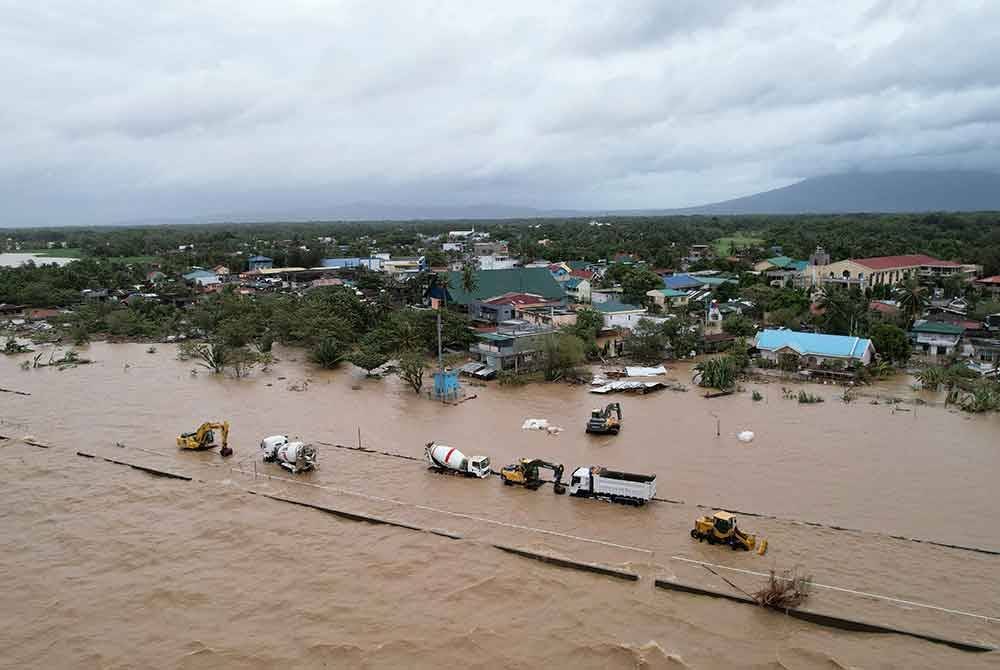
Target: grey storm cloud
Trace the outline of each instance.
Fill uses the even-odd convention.
[[[514,0],[505,3],[296,0],[285,2],[211,0],[152,3],[6,0],[0,8],[0,225],[104,222],[128,218],[206,216],[220,212],[258,211],[279,212],[357,202],[423,205],[507,204],[546,208],[667,208],[725,199],[844,169],[989,168],[1000,166],[1000,2],[762,0],[754,2]]]

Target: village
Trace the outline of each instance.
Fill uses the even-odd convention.
[[[606,259],[588,260],[516,255],[506,240],[494,238],[488,230],[470,228],[419,235],[408,256],[373,250],[365,256],[318,256],[315,249],[348,251],[360,245],[339,243],[330,236],[313,239],[312,247],[288,240],[284,260],[312,260],[308,265],[280,263],[249,248],[228,253],[229,262],[207,267],[182,265],[196,244],[185,244],[151,262],[127,266],[145,280],[129,285],[90,285],[64,305],[0,304],[0,322],[9,334],[60,342],[68,337],[74,311],[98,305],[114,324],[152,304],[183,314],[199,304],[227,294],[251,301],[277,296],[299,298],[323,291],[345,292],[379,312],[445,313],[466,332],[445,342],[427,341],[428,366],[436,348],[438,377],[462,374],[478,380],[529,381],[546,369],[545,380],[571,376],[576,365],[589,361],[614,367],[617,359],[645,365],[726,353],[736,369],[718,376],[701,375],[702,385],[730,391],[738,374],[777,375],[781,378],[857,384],[907,368],[928,386],[975,393],[978,378],[995,380],[1000,359],[1000,313],[983,313],[1000,297],[1000,276],[982,277],[982,266],[916,254],[835,259],[820,245],[806,259],[783,256],[781,246],[764,247],[752,238],[725,246],[712,242],[677,248],[675,268],[658,267],[637,253],[619,252]],[[143,332],[145,339],[169,341],[211,338],[211,326],[196,328],[183,318],[173,320],[175,332]],[[562,365],[552,374],[557,338],[580,340],[561,349]],[[384,346],[373,369],[393,358],[398,347]],[[110,335],[137,340],[138,329],[115,331]],[[365,248],[378,249],[379,239],[365,234]],[[437,379],[435,389],[454,388],[455,382]],[[555,241],[541,238],[535,247],[543,252]],[[11,339],[6,353],[22,351]],[[8,238],[8,249],[21,246]],[[611,225],[591,220],[591,227]]]

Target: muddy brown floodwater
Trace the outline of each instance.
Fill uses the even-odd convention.
[[[355,382],[349,370],[318,371],[301,362],[302,351],[281,349],[274,369],[240,380],[191,373],[192,364],[176,361],[174,347],[94,343],[83,352],[96,363],[67,370],[17,368],[24,356],[0,357],[0,386],[32,395],[0,394],[0,454],[5,456],[0,494],[0,578],[0,667],[186,668],[355,667],[789,668],[832,667],[1000,667],[1000,653],[973,654],[909,637],[839,632],[750,607],[654,589],[653,579],[674,577],[719,589],[733,588],[689,558],[756,573],[798,566],[815,578],[809,608],[990,645],[1000,643],[1000,556],[888,537],[892,535],[1000,551],[996,478],[1000,468],[1000,416],[970,416],[938,406],[873,404],[867,396],[845,405],[834,387],[812,386],[827,402],[808,406],[782,398],[780,384],[752,385],[742,394],[708,400],[695,390],[613,398],[623,403],[624,427],[619,437],[587,437],[582,429],[591,408],[611,401],[577,386],[469,387],[477,397],[454,407],[419,398],[392,379]],[[657,475],[658,496],[676,501],[633,508],[500,486],[496,479],[468,480],[433,474],[419,462],[334,448],[358,443],[366,447],[421,458],[423,444],[434,439],[492,459],[495,469],[522,456],[541,456],[568,466],[598,464]],[[740,524],[770,539],[765,557],[698,544],[687,535],[700,504],[747,511]],[[256,457],[258,440],[275,432],[298,436],[319,446],[321,469],[295,478]],[[231,421],[234,457],[176,451],[174,437],[208,419]],[[493,542],[635,571],[641,580],[628,583],[539,563],[496,551]],[[265,493],[463,535],[461,541],[399,528],[357,523],[252,494]],[[181,473],[193,481],[163,479],[98,459],[80,458],[77,450]],[[566,430],[557,435],[521,430],[525,418],[544,418]],[[740,589],[753,590],[759,575],[714,569]],[[912,395],[905,383],[865,390],[871,395]],[[745,428],[756,435],[748,445],[735,438]],[[670,374],[686,383],[689,370],[680,366]],[[25,435],[52,448],[28,446]]]

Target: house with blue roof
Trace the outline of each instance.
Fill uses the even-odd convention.
[[[678,290],[667,288],[655,289],[648,291],[646,295],[652,299],[655,304],[662,308],[674,308],[685,307],[688,305],[689,295],[687,291]]]
[[[571,277],[562,284],[568,298],[578,303],[589,303],[591,300],[591,282],[587,279],[576,277]]]
[[[849,366],[858,363],[866,365],[871,363],[876,352],[870,339],[848,336],[808,333],[783,329],[764,329],[755,336],[754,345],[760,352],[760,356],[777,364],[782,355],[794,355],[798,357],[800,367],[815,367],[836,362]]]
[[[676,274],[662,278],[665,288],[681,291],[686,291],[694,289],[699,289],[707,286],[707,283],[704,281],[705,277],[698,277],[687,274]]]

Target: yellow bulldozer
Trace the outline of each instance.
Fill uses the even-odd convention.
[[[177,438],[177,446],[182,449],[199,450],[204,450],[220,446],[220,456],[227,457],[233,454],[233,450],[228,445],[229,432],[230,428],[228,421],[222,422],[205,422],[194,431],[180,434]],[[221,439],[217,441],[216,430]]]
[[[735,515],[724,511],[717,511],[711,516],[703,516],[695,520],[695,525],[691,532],[691,537],[700,541],[706,541],[710,544],[717,544],[728,545],[734,550],[743,550],[748,551],[756,548],[758,555],[763,555],[767,549],[767,539],[758,539],[756,535],[742,532],[738,527]]]

